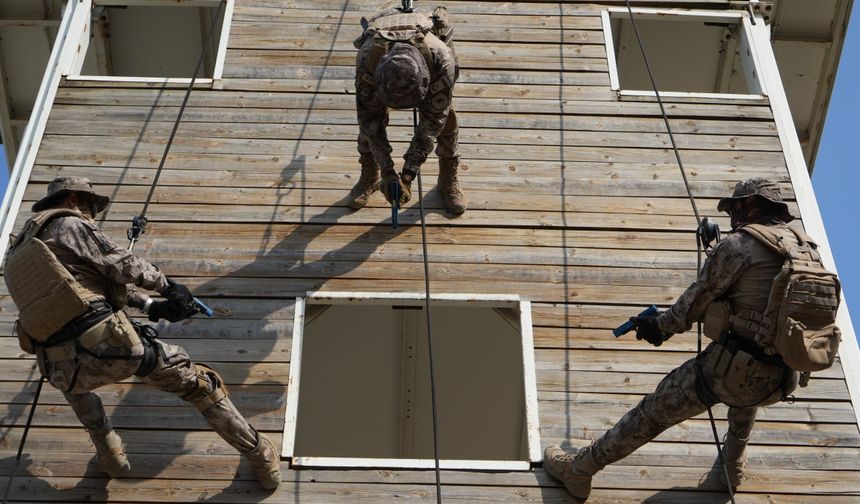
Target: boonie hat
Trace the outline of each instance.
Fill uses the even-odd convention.
[[[106,208],[110,201],[109,197],[99,194],[95,190],[92,184],[87,178],[81,177],[57,177],[50,182],[47,189],[47,195],[32,205],[32,212],[39,212],[52,207],[60,196],[73,192],[90,194],[94,198],[97,208],[97,212],[101,212]]]

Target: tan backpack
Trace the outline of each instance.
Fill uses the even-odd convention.
[[[775,278],[761,328],[756,336],[756,341],[768,352],[774,351],[780,355],[786,365],[798,371],[805,372],[819,371],[830,367],[835,359],[841,338],[841,333],[835,322],[840,299],[841,287],[836,275],[824,268],[815,243],[802,231],[786,226],[770,226],[751,224],[740,228],[784,257],[785,261],[780,272]]]

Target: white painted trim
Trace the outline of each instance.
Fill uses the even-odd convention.
[[[344,292],[310,291],[306,295],[308,304],[347,304],[351,303],[376,304],[388,304],[395,301],[400,304],[418,304],[426,299],[425,293],[359,292]],[[430,299],[434,301],[442,301],[441,305],[449,306],[454,305],[460,305],[465,302],[486,304],[500,306],[516,307],[523,300],[517,295],[458,294],[432,293]]]
[[[610,85],[612,90],[620,90],[620,85],[616,59],[615,54],[614,40],[612,32],[610,14],[610,10],[603,10],[601,14],[605,47],[610,79]]]
[[[96,82],[119,83],[165,84],[181,84],[186,86],[191,83],[191,78],[173,78],[151,77],[108,76],[80,75],[72,75],[67,77],[67,81]],[[201,86],[212,85],[214,81],[210,78],[199,78],[195,80],[195,85],[200,84]]]
[[[68,67],[77,48],[77,43],[69,43],[78,39],[79,35],[75,30],[80,30],[85,23],[83,17],[89,17],[89,0],[71,1],[67,4],[39,90],[34,107],[24,133],[0,210],[0,254],[5,255],[23,197],[44,133],[48,118],[54,102],[61,77]]]
[[[227,0],[221,31],[221,36],[216,57],[213,73],[213,79],[218,80],[222,79],[226,59],[226,55],[235,6],[235,0]]]
[[[428,469],[435,469],[435,461],[431,459],[402,459],[368,458],[311,457],[302,457],[292,457],[291,466],[314,467],[364,468]],[[526,471],[531,469],[530,462],[520,461],[486,460],[440,460],[440,468],[447,470],[509,471]]]
[[[786,163],[805,230],[818,244],[823,263],[829,269],[836,272],[836,266],[801,147],[792,118],[788,102],[770,41],[770,29],[761,16],[756,15],[756,23],[752,28],[754,45],[758,55],[761,72],[761,79],[765,81],[769,93],[771,106],[779,137],[783,147]],[[842,341],[839,353],[848,389],[858,426],[860,426],[860,350],[843,292],[843,300],[837,315],[837,322],[842,332]]]
[[[281,454],[282,458],[292,456],[295,445],[299,391],[302,347],[305,307],[305,299],[300,297],[295,300],[293,328],[287,396],[287,401],[285,415],[285,423]]]
[[[305,305],[320,304],[421,305],[427,297],[425,293],[357,292],[334,292],[312,291],[296,299],[284,431],[281,457],[291,459],[291,465],[304,466],[430,469],[436,467],[433,459],[404,459],[294,456],[300,386],[301,356]],[[461,306],[465,304],[498,307],[518,307],[520,314],[520,324],[527,448],[528,461],[440,460],[440,468],[447,469],[489,470],[529,470],[532,464],[542,459],[533,332],[531,310],[531,302],[517,295],[459,294],[437,293],[429,297],[435,304],[445,306]]]
[[[109,6],[132,6],[155,7],[161,6],[172,7],[176,6],[185,7],[210,7],[218,4],[220,0],[94,0],[94,5]]]
[[[534,348],[533,327],[530,301],[525,300],[520,303],[520,320],[523,363],[523,371],[526,413],[526,429],[529,460],[533,463],[539,462],[542,458],[542,453],[540,441],[540,427],[537,388],[536,369]]]
[[[668,91],[660,91],[661,98],[695,98],[718,99],[730,99],[759,100],[766,104],[767,100],[765,96],[758,94],[738,94],[716,93],[692,92]],[[619,97],[657,97],[653,91],[641,90],[625,90],[618,91]]]
[[[684,22],[689,20],[683,18],[690,17],[705,21],[723,21],[727,19],[736,20],[741,27],[746,41],[751,40],[751,25],[749,16],[746,12],[736,11],[717,11],[635,7],[631,9],[637,19],[672,21]],[[622,99],[626,96],[635,97],[656,97],[656,92],[647,90],[633,90],[621,89],[611,24],[614,13],[621,19],[629,19],[629,11],[625,8],[613,7],[601,11],[601,17],[609,71],[611,89],[617,92],[619,98]],[[667,98],[699,98],[720,99],[765,100],[766,86],[762,83],[760,67],[754,49],[748,60],[742,53],[742,60],[747,64],[743,66],[747,72],[745,76],[751,92],[760,91],[760,94],[707,93],[701,92],[660,91],[660,96]],[[753,66],[753,75],[748,75],[750,61]],[[743,38],[739,43],[743,45]]]
[[[746,15],[746,12],[728,10],[724,11],[666,8],[632,7],[633,14],[638,14],[636,19],[650,19],[673,20],[670,16],[688,16],[704,18],[715,21],[721,21],[727,18],[740,18]],[[611,7],[607,9],[610,14],[621,14],[628,15],[629,13],[626,7]]]

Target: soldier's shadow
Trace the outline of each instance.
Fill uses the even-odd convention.
[[[9,501],[39,501],[43,499],[47,501],[86,502],[106,502],[108,498],[107,486],[110,480],[99,473],[93,460],[87,467],[85,477],[79,481],[72,487],[64,487],[62,482],[51,483],[48,478],[55,477],[51,470],[41,463],[34,461],[29,454],[24,453],[11,481],[7,477],[15,464],[15,456],[0,459],[0,466],[7,484],[11,484],[8,494]],[[7,490],[4,485],[3,492]]]
[[[216,328],[219,338],[229,338],[240,348],[245,341],[253,342],[255,354],[262,358],[250,358],[245,362],[209,362],[233,384],[232,398],[238,408],[257,429],[277,437],[282,433],[287,385],[283,381],[262,379],[252,367],[276,353],[276,346],[282,350],[289,347],[295,296],[323,288],[329,279],[347,276],[367,261],[386,243],[421,223],[417,201],[411,202],[400,214],[399,228],[393,229],[389,218],[374,222],[356,222],[355,216],[361,217],[361,211],[356,213],[346,206],[348,189],[341,200],[321,211],[301,204],[307,199],[305,179],[307,165],[305,156],[299,156],[283,169],[276,192],[270,223],[263,227],[259,236],[245,238],[244,250],[248,250],[250,240],[259,240],[254,261],[198,285],[194,293],[205,299],[217,312],[212,320],[194,319],[185,327],[181,324],[159,324],[160,336],[169,344],[172,337],[190,337],[195,324]],[[132,466],[131,478],[170,477],[169,470],[175,458],[183,453],[201,454],[212,447],[194,447],[186,436],[193,430],[209,430],[207,426],[194,408],[174,397],[158,399],[158,403],[185,409],[180,411],[181,421],[175,417],[163,425],[145,425],[146,429],[158,430],[156,436],[169,429],[173,455],[162,453],[155,457],[147,455],[144,465],[135,465],[135,453],[141,448],[125,442]],[[140,404],[149,402],[156,392],[146,390],[146,385],[135,385],[123,398],[110,416],[117,430],[140,428]],[[235,295],[236,282],[252,282],[256,277],[270,281],[274,278],[283,283],[292,294],[278,298],[272,293],[262,292],[252,295],[266,300],[237,299]],[[314,246],[314,241],[342,222],[348,216],[351,224],[367,227],[339,248],[324,250]],[[300,208],[288,210],[287,216],[297,209],[297,224],[274,222],[279,214],[278,207],[288,204],[297,191]],[[423,196],[433,208],[425,209],[425,214],[444,214],[436,187]],[[241,479],[254,479],[253,472],[247,462],[236,456],[234,468]],[[248,494],[248,483],[237,479],[234,485],[223,490],[218,500],[233,491]],[[224,442],[215,451],[225,454],[235,453]],[[220,322],[226,323],[228,330],[217,329]],[[206,338],[206,333],[198,333],[194,338]],[[291,289],[291,283],[298,283],[301,288]],[[420,276],[420,266],[416,263],[416,276]],[[243,305],[238,314],[233,305]],[[192,360],[205,361],[197,358],[190,350]],[[375,192],[374,200],[383,198]],[[282,229],[291,231],[279,236]],[[323,246],[331,241],[324,237]],[[273,362],[283,360],[275,355]],[[298,492],[299,481],[293,485]],[[261,497],[268,494],[259,489]],[[305,212],[317,212],[308,217]]]
[[[678,502],[678,493],[681,491],[696,492],[695,502],[705,504],[724,504],[731,501],[725,485],[720,480],[720,474],[723,470],[718,458],[715,459],[710,470],[702,476],[697,486],[693,488],[687,487],[675,487],[662,491],[656,493],[644,500],[643,503],[656,504],[674,502]],[[662,470],[671,471],[671,467],[667,467]]]

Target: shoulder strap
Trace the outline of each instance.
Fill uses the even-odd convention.
[[[801,241],[792,228],[782,229],[760,224],[747,224],[740,228],[740,230],[752,236],[776,252],[786,257],[790,257],[790,249],[794,244],[786,241],[793,240]]]
[[[60,217],[71,216],[83,217],[81,213],[77,210],[64,208],[54,209],[45,210],[36,214],[26,222],[22,231],[13,244],[10,250],[34,237],[38,236],[42,229],[52,221]]]

